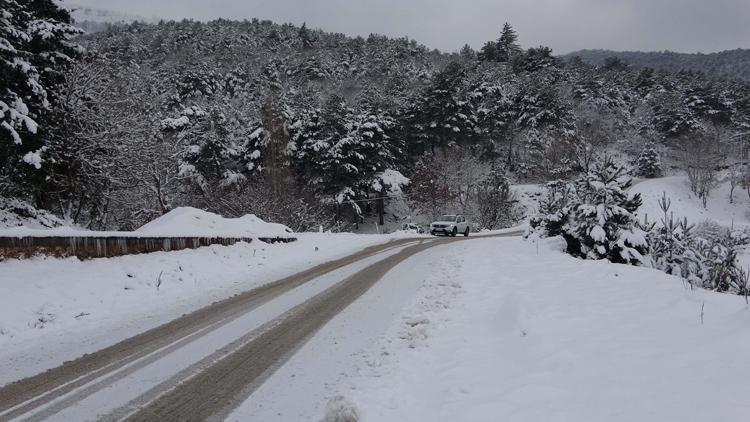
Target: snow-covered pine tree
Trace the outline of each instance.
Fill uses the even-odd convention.
[[[615,163],[612,158],[606,157],[593,168],[587,175],[576,182],[576,190],[580,203],[576,205],[565,229],[568,250],[575,255],[589,259],[607,259],[613,262],[641,265],[648,250],[646,234],[639,226],[635,213],[642,203],[640,193],[630,196],[627,192],[633,181],[628,175],[625,168]]]
[[[641,204],[640,194],[630,196],[627,192],[632,182],[624,167],[617,165],[611,158],[607,157],[595,165],[589,173],[580,178],[573,184],[555,192],[556,197],[549,199],[544,215],[532,222],[532,227],[543,236],[562,235],[566,240],[568,253],[584,259],[607,259],[613,262],[640,265],[644,263],[644,257],[648,251],[648,243],[645,232],[639,225],[635,212]]]
[[[477,119],[472,102],[464,98],[462,90],[465,76],[465,71],[458,62],[452,62],[442,71],[436,75],[422,97],[411,108],[408,114],[407,125],[412,139],[410,145],[413,153],[421,154],[425,151],[429,151],[434,154],[437,148],[448,145],[452,142],[461,143],[469,142],[476,137]]]
[[[206,110],[196,106],[191,106],[183,110],[180,117],[172,119],[163,119],[160,124],[163,133],[167,136],[176,136],[179,142],[184,146],[179,156],[180,176],[193,181],[202,191],[208,190],[214,183],[225,186],[237,183],[246,179],[240,166],[240,154],[241,150],[238,140],[232,136],[238,132],[231,129],[230,120],[222,110],[216,107]]]
[[[641,152],[637,160],[637,164],[636,175],[647,178],[654,178],[662,176],[662,168],[659,153],[653,145],[649,145]]]
[[[54,87],[61,79],[61,72],[82,50],[69,39],[82,31],[72,26],[69,13],[51,0],[21,1],[15,0],[0,0],[0,83],[0,189],[15,194],[33,192],[44,179],[45,175],[43,168],[47,146],[45,132],[50,130],[45,121],[55,102]]]

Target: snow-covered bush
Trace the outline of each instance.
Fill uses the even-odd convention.
[[[9,228],[23,226],[34,228],[51,228],[58,227],[63,225],[63,221],[51,214],[43,210],[39,210],[26,202],[17,199],[5,198],[0,197],[0,228]]]
[[[634,213],[642,203],[639,193],[631,197],[627,192],[632,182],[623,167],[616,164],[612,159],[607,158],[594,165],[591,171],[571,184],[554,183],[550,188],[549,196],[542,205],[542,215],[532,220],[532,228],[543,236],[563,236],[566,240],[568,253],[584,259],[607,259],[613,262],[640,265],[644,263],[644,256],[648,250],[646,234],[641,228]]]
[[[748,237],[744,233],[727,231],[723,233],[713,225],[705,223],[698,226],[688,224],[687,219],[676,220],[670,211],[671,203],[664,193],[659,202],[663,214],[659,225],[651,225],[648,236],[652,266],[669,274],[680,276],[685,279],[693,286],[715,291],[746,295],[750,292],[750,280],[746,271],[740,267],[737,261],[738,246],[746,244]]]
[[[647,146],[641,153],[638,158],[636,164],[637,168],[636,175],[647,178],[653,178],[660,177],[662,174],[661,160],[658,151],[652,146]]]

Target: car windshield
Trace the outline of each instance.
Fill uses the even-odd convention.
[[[453,215],[444,215],[440,217],[438,221],[454,222],[455,221],[457,216]]]

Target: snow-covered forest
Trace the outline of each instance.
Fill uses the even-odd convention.
[[[547,46],[523,50],[512,26],[499,24],[498,35],[477,52],[468,46],[453,54],[432,50],[415,40],[374,35],[364,38],[257,20],[234,21],[134,23],[83,36],[71,25],[70,15],[50,0],[31,3],[3,0],[0,21],[0,120],[0,197],[21,200],[76,225],[97,229],[133,229],[179,206],[193,206],[233,217],[253,213],[264,219],[285,223],[296,230],[348,227],[366,215],[381,217],[389,199],[404,195],[416,213],[431,214],[448,207],[464,213],[488,229],[509,224],[513,218],[508,182],[539,182],[574,177],[591,169],[598,156],[613,154],[635,162],[646,152],[680,166],[680,157],[698,149],[703,157],[735,151],[734,157],[746,157],[750,126],[750,85],[741,81],[709,79],[698,73],[635,69],[614,58],[594,67],[576,59],[560,61]]]

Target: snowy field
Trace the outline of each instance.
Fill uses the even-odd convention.
[[[233,413],[229,420],[318,420],[326,414],[357,413],[363,421],[708,421],[745,421],[750,410],[746,395],[750,364],[750,308],[741,297],[687,289],[679,279],[654,270],[571,258],[549,246],[513,238],[474,240],[431,249],[396,268],[360,300],[340,314]]]
[[[297,234],[299,241],[288,244],[242,243],[231,246],[213,246],[192,250],[165,252],[81,261],[75,258],[60,259],[40,257],[28,260],[10,260],[0,263],[0,281],[4,294],[0,295],[0,384],[39,372],[85,353],[94,351],[139,333],[206,305],[325,262],[356,252],[368,246],[388,242],[395,235]]]

